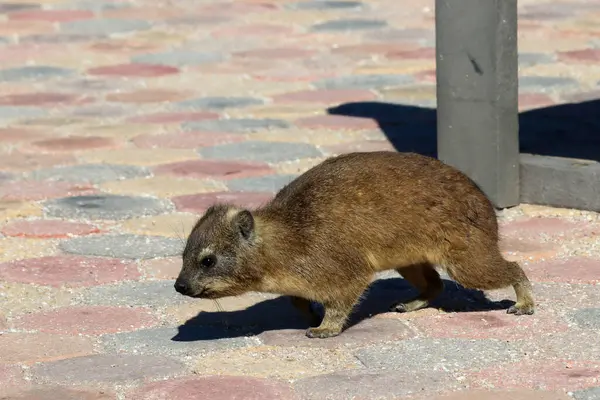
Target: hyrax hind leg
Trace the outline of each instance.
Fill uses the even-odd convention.
[[[395,303],[390,307],[390,311],[403,312],[415,311],[424,308],[442,292],[444,288],[443,282],[432,264],[428,263],[420,263],[396,269],[397,272],[420,292],[416,297],[406,302]]]
[[[512,285],[516,294],[516,303],[507,310],[508,313],[518,315],[530,315],[534,313],[535,306],[533,297],[531,284],[525,273],[518,263],[505,260],[496,245],[487,247],[483,245],[481,249],[474,249],[464,252],[452,254],[444,264],[450,276],[456,281],[467,288],[486,290],[500,289]]]

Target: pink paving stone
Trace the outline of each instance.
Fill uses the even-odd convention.
[[[217,15],[222,14],[230,16],[237,14],[244,16],[249,13],[263,13],[263,12],[276,10],[279,7],[275,4],[264,1],[259,1],[255,2],[221,2],[212,4],[208,4],[198,9],[200,15]]]
[[[43,21],[58,22],[64,22],[76,20],[90,19],[94,17],[94,13],[92,11],[84,10],[32,10],[28,11],[24,11],[9,13],[8,16],[9,20]]]
[[[416,51],[420,46],[414,42],[394,42],[393,44],[381,43],[369,43],[354,45],[342,46],[332,49],[331,52],[335,54],[356,55],[364,57],[367,55],[378,54],[386,54],[407,51]]]
[[[566,259],[556,259],[544,260],[528,263],[523,266],[531,280],[541,282],[581,283],[582,284],[600,284],[600,260],[591,258],[581,257],[574,257]]]
[[[40,132],[28,129],[20,128],[14,128],[8,127],[6,128],[0,128],[0,142],[8,142],[13,143],[15,142],[26,141],[39,138],[44,135]]]
[[[465,312],[433,315],[414,319],[410,322],[425,335],[437,338],[496,339],[505,340],[515,340],[538,337],[545,334],[563,332],[569,329],[567,325],[555,319],[553,315],[543,314],[536,314],[522,318],[517,318],[513,315],[507,314],[505,310],[485,312]]]
[[[132,64],[123,64],[93,68],[87,71],[88,75],[109,76],[136,77],[155,77],[179,73],[179,69],[174,67],[162,65],[138,63]]]
[[[187,97],[185,93],[173,90],[155,89],[146,89],[142,90],[138,90],[127,92],[113,93],[106,96],[106,100],[111,102],[128,103],[156,103],[181,100]]]
[[[70,152],[74,151],[110,147],[116,147],[117,145],[114,140],[108,138],[102,137],[87,136],[85,137],[72,136],[70,137],[49,139],[32,142],[31,146],[35,148],[50,151],[63,151]]]
[[[336,104],[355,101],[367,101],[376,99],[377,97],[373,92],[366,90],[355,90],[349,89],[347,90],[341,89],[339,90],[310,90],[295,92],[281,94],[273,97],[273,102],[277,104],[300,103],[308,103],[312,104],[317,103],[329,104],[336,103]]]
[[[586,237],[600,235],[600,225],[594,223],[569,221],[569,220],[553,217],[534,217],[513,221],[500,225],[500,233],[503,238],[507,238],[511,237],[515,238],[546,239],[558,240],[566,238],[573,239],[571,238]]]
[[[62,255],[37,258],[32,258],[8,262],[0,264],[0,276],[4,280],[13,282],[28,283],[56,287],[86,287],[117,282],[124,280],[131,280],[139,278],[140,274],[135,263],[111,258],[90,257]]]
[[[239,142],[245,140],[243,136],[238,134],[228,134],[220,133],[187,131],[189,132],[179,132],[175,133],[154,135],[146,134],[135,137],[131,140],[137,147],[144,148],[171,148],[186,149],[204,147],[208,147],[220,144]]]
[[[252,208],[256,208],[263,205],[273,198],[272,193],[254,192],[218,192],[214,193],[206,193],[190,195],[180,196],[173,198],[172,200],[178,210],[188,212],[202,213],[212,205],[218,202],[223,202],[232,203],[242,207]]]
[[[21,106],[34,106],[72,102],[77,98],[74,94],[50,93],[39,92],[37,93],[13,94],[0,97],[0,105]]]
[[[100,42],[94,43],[89,46],[90,49],[96,52],[115,53],[122,53],[133,54],[147,52],[151,52],[155,50],[159,49],[159,47],[150,43],[141,43],[136,41],[132,41],[127,39],[121,39],[119,40],[113,39],[108,42]]]
[[[17,333],[9,332],[0,336],[0,364],[4,363],[9,364],[33,364],[39,362],[43,362],[54,361],[69,358],[89,355],[94,353],[92,339],[77,336],[53,335],[46,333]]]
[[[544,359],[545,360],[527,361],[493,367],[477,372],[465,374],[473,387],[487,387],[491,385],[498,389],[531,389],[561,391],[565,390],[572,391],[597,386],[600,375],[600,362]]]
[[[334,77],[337,74],[333,71],[323,72],[314,72],[303,70],[299,70],[295,71],[291,70],[286,70],[277,69],[273,70],[265,70],[251,74],[252,78],[259,81],[278,82],[313,82],[322,79]]]
[[[259,163],[247,162],[200,160],[190,160],[174,163],[161,165],[154,168],[154,174],[164,174],[173,175],[179,177],[204,178],[233,179],[268,175],[274,172],[268,165]]]
[[[11,201],[17,201],[30,200],[37,201],[51,198],[66,197],[80,195],[88,195],[98,192],[93,186],[65,182],[37,181],[17,181],[13,182],[8,182],[0,185],[0,200]]]
[[[420,82],[435,83],[436,81],[436,70],[427,70],[415,74],[414,76],[416,80]]]
[[[374,119],[331,115],[323,115],[319,116],[301,118],[295,121],[296,125],[302,128],[315,129],[328,129],[351,130],[378,129],[378,124]]]
[[[1,233],[6,236],[38,238],[65,238],[73,236],[87,235],[94,233],[99,233],[100,229],[92,225],[83,223],[73,222],[58,220],[22,220],[10,223],[2,228]]]
[[[281,48],[268,48],[251,50],[234,53],[233,56],[237,57],[248,58],[280,59],[297,59],[295,58],[306,59],[317,52],[301,48],[287,47],[283,47]]]
[[[431,48],[423,48],[411,50],[392,51],[386,54],[387,58],[392,59],[435,59],[435,48]]]
[[[236,27],[227,27],[218,29],[212,32],[210,35],[217,38],[222,37],[235,37],[246,36],[277,35],[285,35],[294,33],[294,29],[284,25],[268,24],[252,24]]]
[[[29,389],[30,383],[23,378],[23,371],[20,366],[10,365],[0,365],[0,382],[3,382],[0,386],[0,399],[4,399],[6,395],[6,400],[14,400],[8,396]]]
[[[297,398],[288,384],[271,379],[267,380],[258,378],[237,376],[208,376],[202,377],[176,379],[152,383],[145,386],[127,396],[126,400],[161,400],[174,399],[197,400],[231,400],[235,399],[244,400],[292,400]]]
[[[545,94],[539,93],[520,93],[518,99],[519,110],[524,110],[528,109],[539,108],[549,106],[555,104],[555,101],[549,96]]]
[[[363,152],[382,151],[394,151],[395,149],[393,145],[388,141],[385,140],[381,141],[373,140],[368,141],[362,141],[358,142],[342,143],[337,145],[327,146],[322,147],[327,153],[334,154],[340,154],[359,151]]]
[[[586,62],[596,62],[600,61],[600,49],[593,49],[589,48],[589,49],[578,50],[562,52],[558,52],[558,59],[561,61]]]
[[[80,307],[66,307],[55,310],[25,315],[13,320],[13,326],[18,329],[37,330],[41,332],[74,335],[100,335],[112,333],[125,332],[156,326],[160,321],[151,314],[151,310],[146,308],[95,306],[82,306]]]
[[[197,112],[163,112],[138,116],[129,119],[128,122],[138,123],[161,124],[165,124],[180,123],[188,121],[197,121],[219,119],[219,114],[213,112],[203,111]]]

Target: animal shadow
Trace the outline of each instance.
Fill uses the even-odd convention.
[[[305,329],[309,327],[307,320],[292,306],[288,296],[281,296],[273,299],[269,299],[253,305],[243,310],[216,312],[202,312],[189,320],[178,328],[178,333],[171,340],[186,342],[231,338],[257,335],[267,331],[289,329]],[[407,300],[416,295],[416,290],[402,278],[389,278],[375,281],[364,295],[364,299],[356,308],[349,321],[348,328],[359,323],[363,320],[375,315],[388,312],[391,304],[400,301]],[[477,290],[467,289],[450,280],[444,279],[445,290],[436,300],[432,302],[431,307],[451,312],[462,312],[487,311],[505,309],[514,304],[513,300],[505,300],[497,302],[487,298],[483,292]],[[319,304],[313,304],[314,309],[323,315],[322,308]]]

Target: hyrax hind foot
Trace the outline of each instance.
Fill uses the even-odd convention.
[[[407,302],[402,302],[394,303],[389,309],[389,311],[402,313],[416,311],[423,308],[427,307],[429,305],[429,301],[417,298]]]
[[[509,314],[520,315],[533,315],[534,313],[534,306],[533,304],[525,305],[521,304],[521,305],[517,303],[516,305],[511,306],[507,309],[507,313]]]

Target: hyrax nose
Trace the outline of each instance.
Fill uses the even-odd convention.
[[[189,290],[189,286],[184,282],[178,279],[178,281],[177,279],[174,286],[175,288],[175,290],[181,294],[187,294]]]

